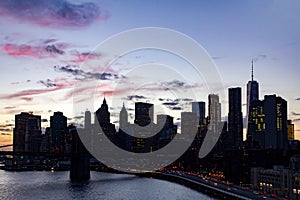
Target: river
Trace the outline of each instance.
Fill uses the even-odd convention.
[[[140,178],[133,175],[115,174],[96,172],[91,172],[91,179],[88,183],[81,185],[72,184],[69,179],[69,172],[11,172],[0,170],[0,200],[8,199],[12,200],[19,199],[51,199],[56,200],[61,199],[65,200],[72,199],[101,199],[114,200],[118,199],[127,200],[145,200],[149,199],[162,200],[179,199],[177,200],[190,199],[199,199],[204,200],[213,198],[183,186],[165,181],[147,178]]]

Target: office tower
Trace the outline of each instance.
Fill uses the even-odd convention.
[[[128,151],[131,151],[132,149],[132,144],[133,138],[130,134],[133,130],[133,126],[128,121],[128,113],[125,107],[124,102],[120,112],[119,118],[119,122],[118,141],[118,146]]]
[[[13,131],[13,151],[16,152],[39,152],[40,147],[41,143],[41,116],[37,115],[33,115],[32,113],[21,112],[21,114],[15,115],[15,127]]]
[[[196,114],[199,119],[199,122],[200,130],[203,131],[206,129],[206,125],[205,110],[205,102],[192,102],[192,112]]]
[[[241,88],[237,87],[238,88],[229,88],[229,104],[228,123],[228,127],[229,137],[230,141],[234,147],[240,147],[242,146],[243,136],[243,120],[241,102]]]
[[[247,140],[251,142],[252,140],[252,126],[251,122],[253,121],[251,117],[252,115],[252,102],[258,100],[259,100],[259,86],[258,82],[254,80],[253,59],[252,61],[252,65],[251,82],[250,80],[247,84],[247,117],[246,122],[247,136]]]
[[[283,149],[287,148],[288,139],[287,138],[287,101],[286,101],[280,97],[276,97],[276,95],[266,95],[265,98],[264,108],[265,112],[266,126],[266,137],[265,146],[267,147],[271,147],[273,146],[278,148],[279,149]]]
[[[135,118],[134,123],[140,126],[145,126],[153,122],[154,114],[154,108],[153,104],[145,103],[141,102],[137,102],[136,104],[135,102]]]
[[[119,123],[119,127],[120,129],[125,128],[128,124],[128,113],[124,105],[124,104],[123,102],[123,106],[120,112]]]
[[[84,128],[86,129],[90,129],[91,127],[91,112],[87,110],[86,112],[85,110],[85,115]]]
[[[209,104],[209,114],[208,119],[209,123],[208,127],[211,132],[212,130],[212,133],[217,133],[218,129],[219,124],[220,126],[221,118],[221,104],[219,101],[219,96],[216,94],[209,94],[208,98]]]
[[[288,130],[288,140],[294,140],[294,123],[293,125],[292,120],[288,120],[287,122]]]
[[[103,102],[101,106],[96,112],[96,116],[95,120],[99,120],[98,121],[100,125],[101,126],[106,124],[110,124],[110,112],[108,110],[108,106],[105,98],[104,97]]]
[[[161,115],[157,115],[157,124],[159,128],[161,128],[160,132],[159,133],[159,141],[165,141],[166,143],[172,140],[172,138],[176,135],[177,131],[177,126],[175,125],[173,120],[174,118],[168,115],[167,115],[159,114]]]
[[[277,149],[286,149],[288,145],[288,136],[287,131],[288,133],[287,118],[287,102],[280,97],[276,97],[276,95],[265,95],[264,100],[262,101],[254,101],[252,108],[253,140],[254,142],[258,142],[260,147],[266,149],[270,148]]]
[[[252,124],[251,142],[252,142],[254,147],[259,146],[262,148],[264,148],[265,135],[266,126],[265,121],[264,106],[264,102],[259,100],[256,100],[251,102],[251,109],[252,107],[251,114],[251,121],[248,123]],[[246,138],[249,139],[251,138]]]
[[[51,143],[52,151],[57,152],[64,152],[67,144],[66,145],[67,131],[67,117],[62,114],[64,113],[60,112],[54,112],[54,115],[50,117],[51,139]]]
[[[96,110],[95,125],[95,134],[100,133],[104,133],[111,139],[113,139],[112,136],[113,138],[116,132],[114,124],[110,123],[110,112],[109,112],[107,103],[105,97],[101,106],[97,111]],[[97,119],[98,121],[97,123],[96,121]],[[100,127],[98,126],[99,124],[100,126]]]
[[[191,131],[193,130],[197,130],[198,123],[197,119],[197,115],[195,113],[191,112],[182,112],[181,115],[181,134],[186,134],[186,137],[192,136],[194,137],[195,135],[196,134]]]
[[[42,152],[50,152],[51,148],[50,143],[51,145],[51,139],[50,134],[51,136],[51,131],[50,127],[46,127],[45,132],[45,133],[46,134],[42,135],[42,139],[41,148],[40,147],[41,151]]]

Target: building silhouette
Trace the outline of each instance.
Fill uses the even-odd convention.
[[[110,124],[110,112],[109,112],[107,103],[105,98],[104,97],[103,102],[101,106],[96,112],[97,119],[100,125],[101,126],[105,125]]]
[[[50,127],[46,127],[45,132],[42,136],[42,141],[41,146],[40,148],[41,152],[50,152],[52,148],[51,147],[51,129]]]
[[[209,130],[213,132],[211,133],[217,133],[218,129],[219,124],[220,126],[221,118],[221,104],[219,101],[219,96],[216,94],[209,94],[208,98],[209,104],[209,111],[208,120],[209,124],[208,129],[211,129]]]
[[[146,103],[140,102],[136,102],[135,105],[135,118],[134,123],[140,126],[145,126],[153,122],[154,114],[154,108],[153,104]]]
[[[201,135],[205,132],[207,123],[207,120],[205,114],[205,102],[192,102],[192,112],[196,114],[196,115],[199,119],[199,131]]]
[[[239,87],[235,88],[229,88],[228,92],[229,102],[228,124],[228,132],[229,140],[232,144],[231,143],[232,146],[237,148],[242,146],[243,136],[243,119],[241,103],[241,89],[242,88]]]
[[[287,149],[288,145],[288,135],[287,130],[288,132],[287,119],[287,103],[284,99],[280,97],[276,97],[276,95],[265,95],[264,100],[260,101],[258,100],[253,102],[252,107],[251,115],[252,120],[251,122],[253,127],[252,132],[253,138],[253,142],[258,144],[260,148],[267,149],[271,148],[274,149]]]
[[[13,131],[13,151],[16,152],[39,152],[42,138],[41,133],[41,116],[39,115],[33,115],[33,113],[21,112],[21,114],[15,115],[15,127]]]
[[[136,102],[135,105],[136,110],[135,123],[131,125],[128,121],[128,114],[124,104],[120,111],[119,122],[120,127],[115,142],[120,147],[128,151],[133,152],[143,153],[155,151],[161,148],[169,143],[177,133],[177,127],[173,121],[173,117],[166,115],[157,115],[157,125],[152,121],[154,113],[153,104],[138,102]]]
[[[155,144],[156,137],[144,138],[148,135],[152,135],[153,131],[155,131],[156,126],[157,125],[153,123],[154,113],[154,105],[149,103],[140,102],[136,102],[135,105],[135,114],[134,125],[132,131],[136,132],[137,137],[132,138],[132,150],[135,152],[148,152],[153,151],[153,149],[157,147],[158,141]],[[144,126],[150,126],[146,129],[141,129],[138,127],[142,127]],[[141,136],[143,137],[138,137]]]
[[[123,129],[128,126],[128,113],[125,107],[124,102],[122,108],[123,109],[121,109],[119,117],[119,127],[120,129],[124,128]]]
[[[157,115],[157,123],[158,127],[162,127],[162,128],[159,133],[159,144],[158,148],[161,148],[167,144],[174,138],[177,133],[177,125],[174,124],[174,118],[169,115],[165,115],[161,114],[162,115]]]
[[[91,121],[91,113],[88,109],[86,112],[85,110],[84,127],[86,129],[91,129],[92,126]]]
[[[107,103],[105,97],[101,106],[95,113],[96,115],[95,119],[97,122],[95,121],[95,125],[98,124],[101,126],[95,126],[95,133],[105,133],[108,138],[112,140],[114,140],[114,139],[116,132],[115,125],[111,123],[110,122],[110,112],[109,112]],[[101,128],[103,130],[98,130]]]
[[[287,122],[288,130],[288,140],[294,140],[294,123],[293,125],[292,120],[288,120]]]
[[[128,131],[129,132],[133,131],[133,128],[130,123],[129,125],[128,118],[128,113],[125,107],[124,102],[119,115],[119,124],[118,141],[118,146],[124,149],[125,150],[130,151],[132,150],[132,146],[133,138],[128,135]]]
[[[252,142],[252,136],[253,128],[251,123],[252,123],[252,102],[258,100],[259,100],[259,86],[258,82],[254,80],[253,59],[252,62],[252,68],[251,79],[247,84],[247,116],[246,123],[247,135],[247,139],[251,144]]]
[[[57,152],[65,152],[67,143],[67,136],[68,132],[67,127],[67,117],[62,114],[64,113],[60,112],[54,112],[54,115],[50,117],[50,129],[51,147],[52,151]]]

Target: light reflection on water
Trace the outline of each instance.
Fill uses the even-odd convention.
[[[82,185],[72,184],[69,180],[69,172],[9,172],[0,170],[0,199],[52,199],[54,200],[61,199],[65,200],[70,199],[104,199],[111,200],[120,199],[124,200],[133,199],[155,199],[159,200],[180,199],[213,199],[205,195],[177,184],[159,180],[146,178],[141,178],[131,175],[112,174],[96,172],[91,172],[91,181]]]

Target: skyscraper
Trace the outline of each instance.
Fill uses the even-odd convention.
[[[50,117],[50,126],[51,132],[50,130],[51,144],[52,150],[58,152],[65,152],[67,133],[67,117],[62,114],[64,113],[60,112],[54,112],[54,115]]]
[[[197,123],[198,125],[196,113],[190,112],[181,112],[181,134],[185,134],[185,137],[195,137],[195,133],[191,131],[193,130],[197,130]]]
[[[208,115],[209,124],[208,128],[213,132],[211,133],[217,133],[218,129],[218,126],[221,121],[221,103],[219,101],[219,96],[216,94],[209,94],[208,98],[209,104],[209,117]]]
[[[119,123],[119,127],[120,129],[125,128],[128,124],[128,113],[125,107],[124,103],[123,102],[123,106],[120,112]]]
[[[137,102],[136,104],[135,102],[135,118],[134,123],[140,126],[145,126],[152,122],[153,122],[154,114],[154,108],[153,104],[145,103],[141,102]]]
[[[252,109],[252,115],[253,133],[253,141],[258,143],[261,148],[265,149],[269,148],[278,149],[286,149],[288,144],[288,137],[287,130],[288,132],[287,121],[287,102],[280,97],[276,97],[276,95],[266,95],[263,101],[258,100],[253,102]]]
[[[243,139],[243,124],[241,102],[241,89],[242,88],[239,87],[235,88],[229,88],[229,104],[228,123],[228,129],[230,141],[234,147],[241,147]]]
[[[247,117],[246,122],[247,136],[247,140],[251,142],[252,140],[252,123],[251,125],[252,120],[251,115],[252,117],[252,102],[258,100],[259,100],[259,86],[258,82],[254,80],[253,59],[252,61],[252,66],[251,77],[251,81],[248,82],[247,87]]]
[[[39,152],[41,141],[41,116],[37,115],[34,115],[31,113],[22,112],[21,114],[15,115],[15,127],[13,131],[13,151],[16,152]]]
[[[101,126],[107,124],[111,123],[110,122],[110,112],[109,112],[107,103],[105,98],[104,97],[103,102],[101,106],[96,112],[96,116],[95,120],[99,120],[98,121],[100,125]]]
[[[265,147],[267,148],[271,147],[279,149],[286,149],[288,144],[287,129],[287,101],[280,97],[276,97],[276,95],[266,95],[265,98],[264,103],[264,107],[266,126]]]
[[[105,98],[104,98],[101,106],[96,112],[95,123],[95,134],[100,132],[104,133],[103,132],[112,140],[115,135],[116,131],[115,129],[115,125],[111,123],[110,122],[110,113],[108,109],[108,105]],[[100,130],[98,129],[101,127],[102,130]],[[97,123],[96,121],[97,119],[98,121]],[[98,124],[101,126],[99,127]]]
[[[91,113],[88,109],[86,112],[85,110],[85,119],[84,128],[87,129],[91,129]]]
[[[246,138],[250,140],[250,141],[254,147],[259,146],[262,148],[264,148],[265,138],[265,134],[266,126],[265,121],[264,106],[264,102],[259,100],[256,100],[251,102],[251,106],[252,110],[251,111],[251,116],[248,118],[252,120],[248,123],[252,125],[251,130],[251,136]]]
[[[192,102],[192,112],[196,114],[199,119],[199,122],[200,130],[204,130],[205,128],[206,123],[205,112],[205,102]]]

